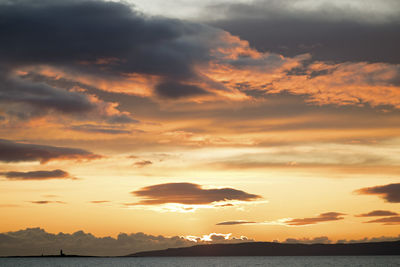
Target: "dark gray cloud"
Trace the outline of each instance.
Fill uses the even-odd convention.
[[[0,45],[1,67],[11,75],[12,70],[26,66],[38,66],[47,65],[57,67],[72,73],[98,75],[116,80],[129,73],[156,75],[162,80],[156,91],[162,96],[173,98],[205,93],[202,89],[191,85],[185,85],[180,82],[198,76],[194,70],[195,63],[206,62],[210,58],[209,53],[213,37],[219,34],[220,30],[200,24],[159,17],[149,17],[133,9],[127,4],[112,2],[87,0],[83,1],[67,0],[69,1],[26,1],[0,2],[0,33],[4,40]],[[23,95],[12,94],[15,90],[4,89],[8,80],[3,77],[1,85],[4,100],[10,98],[14,101],[46,106],[64,111],[76,110],[72,106],[77,106],[83,109],[90,108],[90,103],[85,103],[85,96],[78,93],[57,90],[43,85],[26,84],[18,89]],[[42,91],[46,89],[50,92],[42,96],[30,90],[29,86],[40,86]],[[64,102],[58,94],[68,96]],[[62,102],[58,105],[54,104],[53,98]]]
[[[400,21],[398,17],[400,6],[397,1],[379,1],[374,4],[384,3],[382,13],[361,2],[358,8],[333,2],[321,4],[315,2],[301,5],[300,1],[254,1],[248,4],[231,4],[211,5],[207,11],[211,19],[217,15],[220,19],[211,23],[249,41],[251,45],[261,51],[271,51],[288,56],[292,56],[304,53],[311,53],[314,59],[340,62],[347,61],[359,61],[400,63],[400,56],[396,48],[400,46]]]
[[[23,172],[13,171],[0,173],[2,175],[8,179],[9,180],[39,180],[60,179],[77,179],[69,174],[69,173],[59,169],[55,169],[57,170],[47,171],[33,171]]]
[[[208,94],[208,92],[201,88],[197,86],[193,85],[185,84],[174,82],[165,82],[158,84],[155,88],[159,95],[168,98],[175,98],[186,97],[191,96]]]
[[[2,139],[0,139],[0,161],[7,162],[39,161],[42,163],[42,164],[52,160],[89,160],[101,158],[102,156],[93,153],[82,149],[62,147],[50,146],[16,142]]]
[[[126,4],[101,1],[46,1],[40,4],[30,1],[17,1],[15,2],[1,5],[0,13],[2,18],[0,29],[1,34],[8,37],[0,46],[1,50],[0,57],[5,61],[15,65],[36,64],[55,64],[73,65],[79,61],[94,62],[101,58],[114,58],[118,61],[124,59],[125,63],[121,62],[115,66],[110,66],[110,71],[162,74],[172,74],[180,76],[191,71],[190,58],[203,55],[189,52],[199,52],[194,46],[190,50],[184,43],[174,42],[180,37],[197,31],[197,25],[187,25],[179,21],[159,18],[148,18],[132,9]]]
[[[236,220],[234,221],[226,221],[215,224],[218,225],[236,225],[249,224],[253,224],[258,222],[249,221],[241,220]]]
[[[395,183],[397,184],[391,184],[378,186],[363,188],[356,190],[355,192],[359,194],[376,195],[377,195],[382,198],[387,202],[396,203],[400,203],[400,183]]]
[[[299,218],[290,220],[285,222],[287,225],[298,226],[313,224],[330,221],[335,221],[344,219],[342,215],[346,215],[345,214],[336,212],[326,212],[328,213],[323,213],[317,216],[318,217],[303,218]]]
[[[53,87],[41,82],[30,82],[18,77],[11,77],[3,72],[0,76],[0,103],[6,104],[9,103],[18,103],[28,105],[37,110],[44,112],[47,110],[55,110],[64,113],[73,113],[71,114],[93,111],[95,108],[95,104],[90,101],[86,95],[77,92],[69,91]]]
[[[99,100],[94,101],[93,96],[97,97],[99,90],[93,87],[74,81],[59,77],[49,77],[32,72],[14,77],[3,75],[4,79],[4,87],[0,87],[0,93],[5,105],[10,101],[14,104],[12,107],[23,105],[23,112],[19,112],[27,117],[39,116],[53,110],[66,114],[75,115],[75,119],[82,120],[89,118],[95,120],[101,120],[112,125],[108,127],[113,127],[113,124],[124,124],[139,123],[139,121],[132,118],[131,114],[127,112],[120,112],[115,108],[113,114],[107,114],[106,109],[114,105],[109,102],[103,102],[100,96]],[[13,111],[8,111],[7,114],[13,115]],[[80,89],[79,93],[76,88]]]
[[[143,198],[138,204],[147,205],[153,205],[169,203],[192,204],[209,204],[213,202],[232,200],[247,201],[252,201],[261,198],[261,196],[247,193],[243,191],[231,188],[203,189],[201,185],[190,183],[168,183],[164,184],[161,184],[145,187],[139,190],[131,192],[133,195]]]
[[[366,223],[381,223],[385,225],[399,225],[400,223],[400,216],[391,216],[393,217],[388,217],[372,220],[365,222]]]
[[[210,235],[211,241],[206,242],[195,238],[196,241],[177,236],[169,237],[148,235],[143,233],[131,233],[133,234],[120,233],[116,238],[108,236],[104,237],[97,237],[89,233],[78,231],[72,234],[65,233],[51,234],[40,228],[26,228],[28,229],[11,232],[0,233],[0,256],[25,255],[58,254],[61,247],[66,254],[104,256],[121,256],[140,251],[165,249],[178,247],[191,246],[199,244],[251,242],[253,240],[245,238],[233,238],[221,240],[217,234]]]
[[[356,216],[359,217],[370,217],[387,216],[393,216],[398,215],[398,213],[390,211],[384,210],[375,210],[370,212],[358,215]]]

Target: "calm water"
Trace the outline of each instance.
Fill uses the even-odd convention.
[[[400,256],[325,256],[317,257],[312,257],[176,257],[160,258],[156,257],[146,258],[0,258],[0,266],[28,266],[37,267],[35,266],[46,267],[52,266],[59,267],[72,267],[94,266],[98,267],[109,266],[117,267],[124,266],[163,266],[167,267],[178,266],[192,267],[193,266],[216,266],[221,267],[248,266],[308,266],[350,266],[354,267],[358,266],[362,267],[375,266],[400,266]]]

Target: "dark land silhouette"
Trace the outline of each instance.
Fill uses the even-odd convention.
[[[336,244],[293,244],[266,242],[258,242],[231,244],[221,244],[199,245],[190,247],[176,248],[161,250],[140,252],[128,255],[128,257],[168,257],[191,256],[325,256],[376,255],[400,255],[400,241],[392,242],[380,242]]]

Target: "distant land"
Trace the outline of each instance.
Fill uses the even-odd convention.
[[[230,244],[221,244],[199,245],[189,247],[175,248],[171,248],[163,250],[150,251],[140,252],[128,255],[126,257],[161,257],[206,256],[330,256],[371,255],[400,255],[400,241],[393,241],[391,242],[350,243],[342,244],[292,244],[269,242],[257,242]]]

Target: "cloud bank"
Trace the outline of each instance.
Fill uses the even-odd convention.
[[[133,234],[120,233],[116,238],[110,237],[97,237],[89,233],[78,231],[72,234],[62,233],[55,234],[49,233],[40,228],[26,228],[28,229],[12,232],[0,233],[0,256],[21,255],[50,255],[48,254],[58,255],[61,248],[65,254],[104,256],[121,256],[140,251],[154,250],[178,247],[191,246],[198,244],[223,243],[252,242],[253,241],[244,237],[239,238],[231,237],[230,234],[212,234],[201,237],[192,236],[188,238],[176,236],[170,237],[148,235],[143,233],[131,233]]]
[[[205,15],[212,24],[222,28],[249,41],[251,45],[261,51],[269,51],[282,54],[286,56],[292,56],[304,53],[311,53],[314,59],[319,61],[348,62],[362,61],[400,64],[400,57],[396,50],[400,43],[400,38],[397,33],[400,27],[400,22],[399,18],[400,6],[397,1],[388,0],[382,1],[361,1],[357,0],[349,1],[318,1],[296,0],[291,1],[258,0],[247,3],[228,3],[212,5],[208,8]]]
[[[244,101],[284,92],[308,96],[308,102],[320,105],[387,105],[400,108],[399,81],[400,66],[383,61],[376,61],[372,64],[365,60],[322,61],[318,58],[313,62],[309,52],[299,51],[285,57],[279,51],[255,49],[246,41],[219,28],[199,23],[142,14],[124,3],[99,1],[69,1],[35,1],[0,2],[0,33],[6,41],[0,44],[0,54],[2,74],[0,78],[0,99],[5,105],[5,115],[22,118],[42,114],[48,114],[52,110],[70,115],[77,114],[86,116],[85,120],[99,120],[110,124],[114,122],[137,123],[130,113],[118,109],[119,103],[107,102],[88,92],[87,87],[93,87],[103,91],[148,97],[163,102],[171,100],[203,102],[224,99],[234,101]],[[75,127],[76,130],[115,134],[125,130],[88,127]],[[238,10],[263,10],[264,4],[258,2],[247,8],[240,6]],[[264,5],[285,11],[288,6],[272,1]],[[53,81],[69,81],[75,84],[74,88],[65,89]],[[283,36],[299,36],[283,32]],[[34,79],[39,76],[44,77],[40,82]],[[318,20],[327,16],[318,16]],[[16,49],[22,45],[24,49]],[[49,41],[48,36],[54,36]]]

